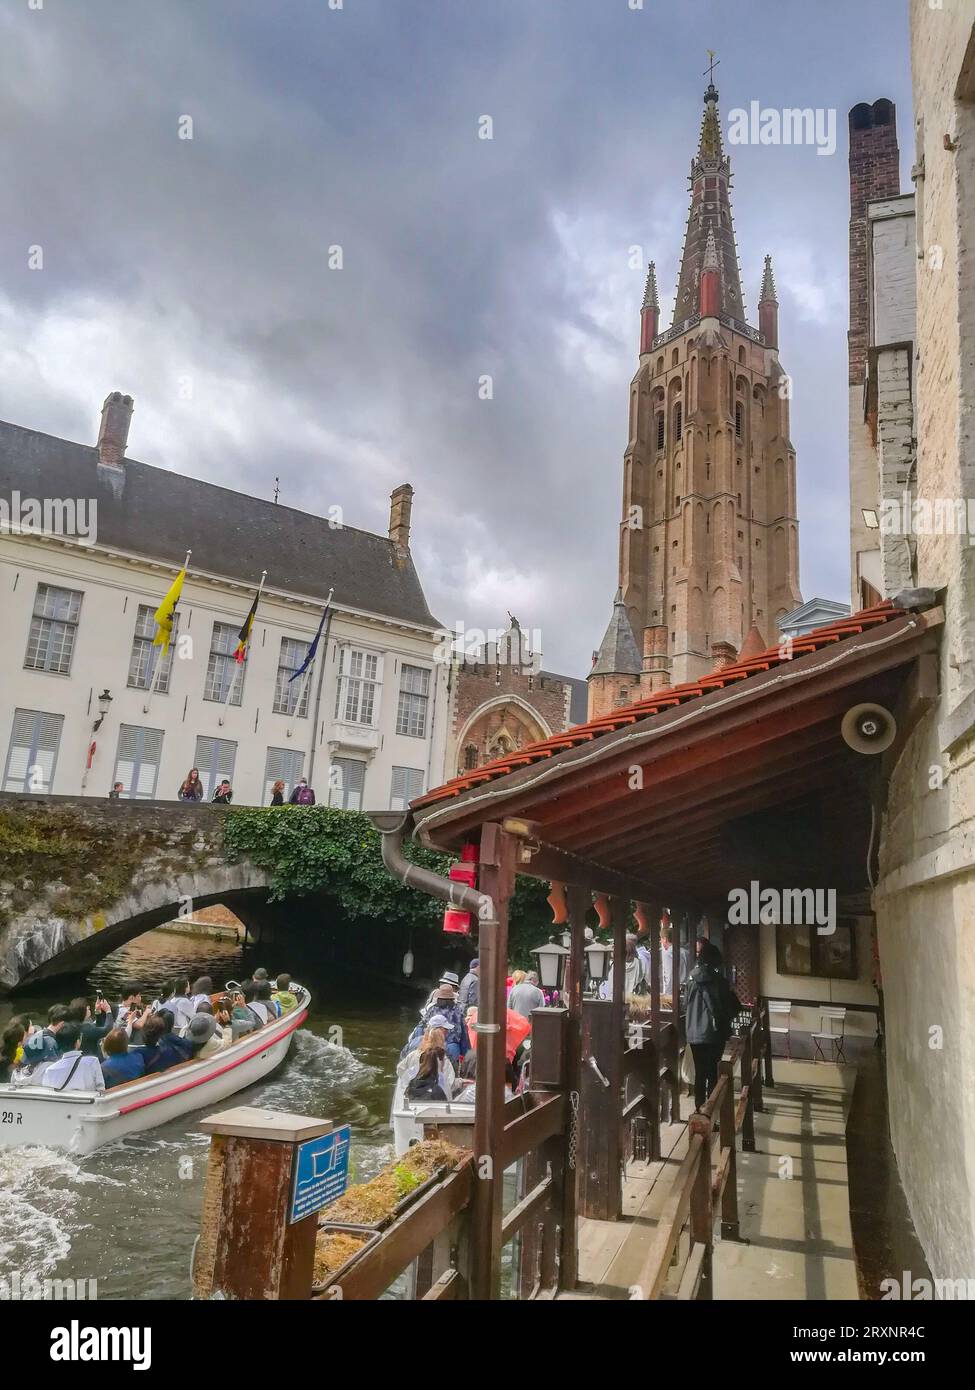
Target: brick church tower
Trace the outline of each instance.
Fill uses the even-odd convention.
[[[618,593],[610,624],[589,676],[590,718],[666,686],[699,677],[734,658],[745,643],[760,650],[777,638],[777,620],[802,602],[798,582],[795,453],[789,437],[789,381],[778,359],[778,307],[770,256],[766,258],[756,328],[746,323],[730,198],[731,166],[722,146],[717,93],[712,81],[706,92],[698,152],[690,165],[691,200],[671,329],[659,332],[659,304],[654,264],[650,264],[641,314],[639,367],[630,385],[628,444],[625,451]],[[624,614],[631,632],[620,635]]]

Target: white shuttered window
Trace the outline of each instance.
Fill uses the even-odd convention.
[[[120,729],[113,784],[120,781],[123,785],[122,796],[138,799],[152,799],[156,793],[163,738],[162,730],[122,724]]]
[[[283,749],[268,747],[265,768],[263,805],[270,805],[273,784],[280,779],[285,782],[284,799],[287,801],[294,787],[301,777],[303,769],[304,752],[293,749]]]
[[[364,785],[365,762],[358,759],[334,758],[329,769],[329,805],[351,810],[361,810]]]
[[[3,782],[3,791],[47,793],[52,790],[60,740],[64,719],[63,715],[19,708],[15,711]]]
[[[390,809],[395,810],[405,809],[411,800],[421,795],[424,789],[424,774],[422,769],[416,769],[394,766],[392,770],[390,805]]]
[[[225,778],[233,784],[233,778],[237,747],[236,741],[226,740],[202,736],[198,736],[196,743],[196,751],[194,765],[198,770],[205,789],[205,799],[209,801],[220,782]]]

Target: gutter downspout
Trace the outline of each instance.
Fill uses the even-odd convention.
[[[409,887],[414,888],[444,902],[457,909],[472,913],[481,927],[497,920],[491,897],[460,882],[443,878],[434,872],[413,863],[406,858],[402,848],[407,828],[413,826],[410,812],[376,812],[368,816],[380,832],[383,863],[390,875]]]

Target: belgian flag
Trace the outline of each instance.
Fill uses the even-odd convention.
[[[260,594],[260,588],[255,595],[249,611],[239,631],[237,647],[234,652],[234,660],[239,664],[243,664],[245,660],[255,618]]]

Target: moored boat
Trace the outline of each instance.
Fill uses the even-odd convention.
[[[39,1085],[0,1086],[0,1148],[39,1145],[82,1155],[127,1136],[156,1127],[195,1110],[209,1106],[264,1078],[285,1059],[295,1033],[307,1017],[310,992],[294,985],[299,1006],[206,1059],[185,1061],[160,1073],[130,1081],[103,1092],[73,1090],[61,1092]]]

